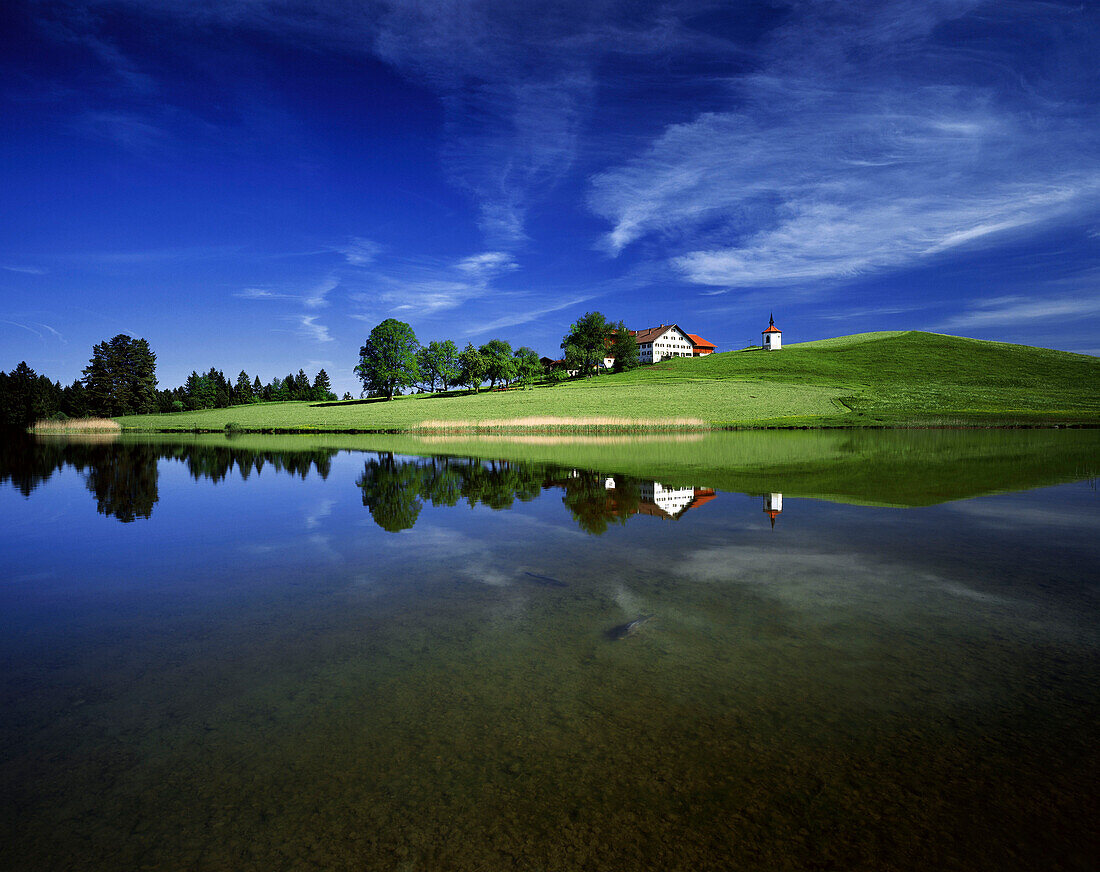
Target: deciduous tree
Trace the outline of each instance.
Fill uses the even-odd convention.
[[[420,377],[416,356],[419,345],[410,325],[391,318],[380,323],[373,328],[366,342],[360,349],[360,363],[354,370],[363,382],[364,390],[379,393],[391,400],[397,388],[413,386]]]
[[[469,342],[459,356],[460,374],[459,378],[461,383],[470,387],[476,393],[485,379],[488,365],[483,354]]]
[[[529,347],[523,346],[515,350],[513,355],[515,378],[521,383],[526,386],[535,382],[542,375],[542,365],[538,353]]]
[[[614,359],[613,368],[614,372],[621,372],[635,368],[640,365],[640,354],[637,342],[634,336],[626,327],[624,321],[620,322],[614,326],[609,348],[609,353]]]
[[[490,386],[495,388],[498,383],[507,384],[514,376],[515,370],[511,346],[507,341],[499,339],[493,339],[481,346],[479,350],[486,362],[486,369],[485,376],[490,382]]]
[[[594,371],[598,372],[599,363],[606,356],[608,340],[611,334],[612,327],[600,312],[588,312],[571,326],[570,333],[564,337],[560,347],[566,352],[566,361],[577,364],[576,368],[583,374],[588,375]]]

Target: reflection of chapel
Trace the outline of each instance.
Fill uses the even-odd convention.
[[[763,511],[770,517],[771,526],[774,530],[776,518],[782,511],[782,493],[772,493],[763,495]]]

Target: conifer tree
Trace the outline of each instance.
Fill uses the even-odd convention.
[[[236,399],[238,403],[250,403],[253,399],[253,386],[246,373],[243,369],[239,374],[237,379],[235,388],[236,394]]]
[[[329,376],[323,368],[316,374],[312,390],[313,399],[317,401],[325,401],[336,398],[332,391]]]

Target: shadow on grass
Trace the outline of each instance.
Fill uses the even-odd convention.
[[[311,403],[310,408],[316,408],[381,403],[389,402],[387,397],[372,397],[360,399]],[[471,390],[451,391],[404,395],[408,397],[416,397],[422,399],[429,399],[450,398],[474,394]],[[489,392],[484,389],[481,393]],[[393,399],[399,399],[396,395]]]
[[[366,404],[371,404],[390,401],[384,397],[374,397],[368,398],[351,400],[314,403],[310,404],[310,408],[320,408],[338,406],[344,406]]]

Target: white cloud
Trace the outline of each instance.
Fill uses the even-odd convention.
[[[8,271],[33,275],[43,275],[47,273],[46,269],[34,267],[22,266],[3,266],[2,268]]]
[[[303,305],[309,308],[316,308],[328,305],[326,297],[333,290],[340,285],[340,280],[334,276],[330,276],[305,292],[302,298]]]
[[[790,22],[760,49],[759,72],[730,82],[729,109],[702,113],[689,122],[669,126],[633,159],[592,177],[588,204],[611,224],[600,245],[612,256],[645,238],[672,248],[671,262],[691,282],[724,288],[822,282],[905,266],[965,245],[995,244],[1004,234],[1042,226],[1093,211],[1100,188],[1100,122],[1095,111],[1036,111],[1038,102],[1075,100],[1072,84],[1032,84],[1025,91],[1014,76],[1002,87],[970,85],[973,75],[950,78],[950,70],[974,61],[968,49],[931,41],[937,24],[969,11],[969,2],[914,3],[895,0],[874,6],[826,4],[795,7]],[[1023,15],[1020,10],[1005,7],[1000,16]],[[1035,14],[1059,17],[1065,13],[1047,9]],[[999,61],[990,48],[990,67]]]
[[[6,319],[0,319],[0,323],[8,324],[29,332],[42,339],[46,339],[45,333],[65,343],[63,335],[53,327],[44,323],[29,321],[24,323]]]
[[[550,313],[577,306],[591,299],[596,295],[587,296],[573,296],[562,301],[549,305],[520,310],[514,302],[508,306],[508,313],[486,322],[473,325],[467,329],[471,335],[478,335],[530,322]]]
[[[299,316],[299,332],[308,338],[320,342],[330,342],[335,340],[330,334],[328,328],[324,325],[317,323],[318,316],[312,315]]]
[[[427,316],[459,307],[471,301],[501,293],[492,283],[497,278],[520,268],[509,253],[498,251],[487,251],[468,256],[452,262],[424,261],[395,264],[369,273],[371,291],[354,293],[349,296],[367,311],[351,316],[365,322],[374,323],[383,312],[408,315]]]
[[[242,299],[259,300],[287,300],[299,302],[306,308],[319,308],[328,305],[327,297],[329,293],[340,285],[340,279],[335,276],[329,276],[316,284],[299,293],[272,290],[268,288],[254,287],[246,288],[239,292],[232,295]]]
[[[352,237],[346,245],[334,249],[344,255],[346,261],[349,265],[358,266],[366,266],[374,262],[383,249],[378,243],[363,237]]]
[[[1020,324],[1046,320],[1073,318],[1100,315],[1100,289],[1094,289],[1082,295],[1058,297],[1035,298],[1020,296],[1007,296],[971,301],[969,310],[944,321],[942,326],[947,329],[983,327]]]
[[[462,259],[456,265],[457,269],[468,274],[481,275],[493,274],[518,269],[518,265],[510,254],[498,251],[489,251]]]

